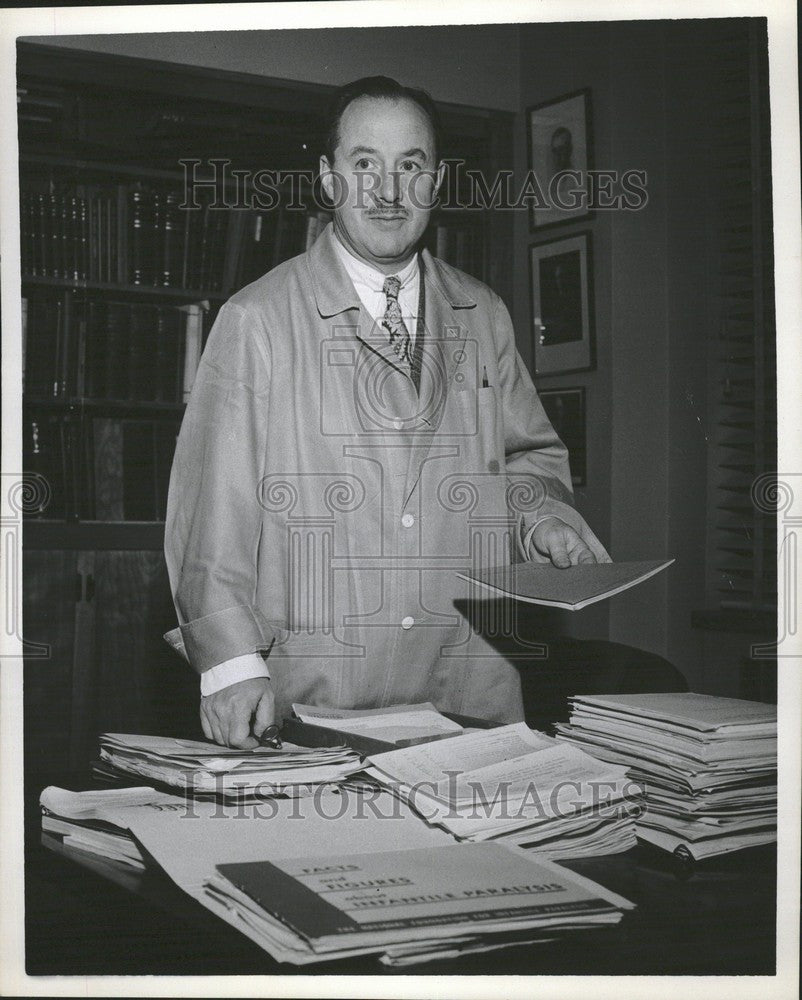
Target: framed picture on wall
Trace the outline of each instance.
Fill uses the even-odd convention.
[[[538,394],[551,424],[568,450],[569,454],[572,483],[575,486],[585,486],[587,473],[585,391],[584,387],[540,390]]]
[[[592,267],[590,233],[584,232],[563,239],[530,246],[530,278],[534,371],[535,376],[557,374],[591,369],[594,365],[592,329]]]
[[[590,91],[585,89],[527,108],[529,169],[533,204],[530,210],[530,230],[536,230],[544,227],[577,220],[590,215],[588,171],[591,167],[590,104]]]

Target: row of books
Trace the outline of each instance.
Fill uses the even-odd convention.
[[[481,280],[484,273],[484,242],[481,228],[476,225],[453,222],[438,222],[430,227],[426,237],[426,245],[434,256]]]
[[[39,399],[63,399],[82,398],[174,403],[184,402],[193,383],[203,344],[211,325],[211,313],[200,304],[177,307],[137,302],[83,300],[70,291],[59,294],[37,295],[22,300],[23,386],[27,396]]]
[[[112,521],[161,521],[165,519],[169,478],[180,421],[177,417],[156,420],[102,417],[84,418],[61,414],[47,413],[25,418],[23,424],[23,459],[25,471],[42,476],[48,486],[41,490],[39,506],[27,513],[32,517]]]
[[[197,290],[226,294],[256,278],[273,266],[306,249],[309,231],[318,231],[320,215],[279,205],[268,212],[224,207],[208,190],[195,195],[195,207],[185,207],[183,191],[136,182],[128,184],[78,185],[62,190],[23,190],[21,197],[22,272],[24,276],[140,286]]]
[[[101,185],[79,184],[63,190],[22,190],[21,198],[22,269],[24,276],[150,287],[173,288],[227,294],[261,276],[277,264],[309,248],[329,219],[328,212],[280,206],[264,210],[221,207],[209,191],[197,193],[195,207],[184,207],[183,192],[138,182]],[[428,232],[427,245],[432,254],[477,277],[483,273],[483,238],[479,226],[439,220]]]

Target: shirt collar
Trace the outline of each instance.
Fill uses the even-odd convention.
[[[355,256],[344,245],[335,234],[333,242],[343,264],[352,282],[361,284],[376,292],[383,291],[384,281],[388,276],[377,270]],[[393,273],[399,280],[402,289],[415,279],[419,271],[418,253],[400,270]]]

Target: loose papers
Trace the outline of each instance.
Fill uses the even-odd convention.
[[[371,710],[328,709],[294,703],[292,707],[296,716],[303,722],[344,732],[400,745],[461,734],[464,730],[459,724],[445,717],[430,702]]]
[[[101,735],[100,759],[120,771],[190,792],[231,797],[294,794],[306,788],[323,783],[339,781],[361,769],[360,758],[354,751],[344,747],[306,748],[287,743],[280,749],[264,747],[244,751],[228,749],[209,743],[162,737],[110,733]]]
[[[371,755],[368,774],[415,808],[430,823],[442,827],[460,839],[476,841],[503,838],[556,857],[575,857],[624,850],[635,845],[633,818],[641,788],[627,778],[624,767],[603,763],[578,749],[561,743],[520,723],[461,736],[458,740],[447,740]]]
[[[666,694],[583,696],[574,697],[570,723],[557,725],[559,738],[606,761],[627,766],[632,777],[645,788],[644,809],[637,822],[637,837],[668,850],[700,859],[776,840],[776,707],[761,703],[689,693]]]

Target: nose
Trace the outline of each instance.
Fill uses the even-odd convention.
[[[382,169],[379,180],[380,182],[377,191],[377,196],[380,201],[387,204],[394,204],[399,200],[400,188],[399,184],[398,171]]]

